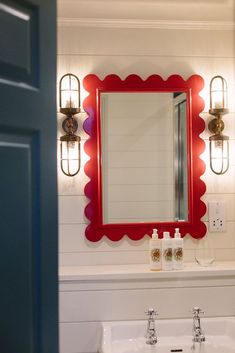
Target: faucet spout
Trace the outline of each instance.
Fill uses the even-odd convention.
[[[155,326],[155,317],[157,314],[155,310],[153,309],[149,309],[146,313],[148,316],[147,330],[146,335],[146,344],[155,345],[157,342],[157,338]]]
[[[194,307],[192,313],[193,311],[193,342],[204,342],[205,340],[205,336],[203,331],[201,327],[201,323],[199,314],[202,313],[204,313],[200,308],[196,307]]]

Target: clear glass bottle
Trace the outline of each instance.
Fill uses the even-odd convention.
[[[208,236],[206,236],[202,238],[198,240],[197,239],[197,244],[195,250],[195,259],[198,264],[203,267],[205,267],[209,266],[214,262],[215,258],[215,253],[213,245],[212,247],[212,242],[210,237]]]

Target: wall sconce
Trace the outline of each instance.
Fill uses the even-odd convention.
[[[229,137],[222,134],[222,132],[224,129],[224,123],[222,120],[222,115],[227,114],[229,111],[227,107],[227,85],[225,79],[221,76],[214,76],[210,82],[210,105],[209,114],[213,115],[216,117],[210,121],[208,125],[209,131],[214,134],[209,137],[209,147],[210,163],[210,167],[213,172],[218,175],[224,174],[229,168]]]
[[[80,112],[80,84],[79,80],[74,74],[68,73],[63,76],[60,80],[59,85],[59,100],[60,112],[67,116],[62,123],[62,127],[66,134],[60,137],[60,162],[61,168],[64,174],[71,177],[76,175],[80,169],[80,137],[75,134],[78,128],[78,124],[76,120],[73,116]]]

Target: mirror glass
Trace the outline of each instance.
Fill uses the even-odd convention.
[[[188,221],[188,194],[187,171],[187,106],[186,93],[180,92],[102,92],[100,96],[101,142],[102,164],[102,190],[103,224],[122,223],[155,222]]]
[[[165,80],[158,75],[152,75],[144,80],[137,75],[131,74],[123,80],[115,74],[111,74],[102,79],[92,73],[84,78],[83,85],[88,94],[83,104],[87,117],[83,126],[89,137],[83,146],[89,158],[84,168],[89,180],[85,187],[84,192],[87,199],[87,204],[84,212],[88,222],[85,233],[88,240],[93,241],[99,241],[104,235],[113,241],[117,241],[126,236],[134,240],[142,239],[146,234],[150,236],[153,228],[157,228],[161,238],[164,231],[169,231],[173,237],[175,227],[180,227],[180,233],[184,236],[188,234],[195,238],[202,238],[206,232],[206,224],[201,220],[206,211],[206,204],[200,199],[207,189],[201,177],[205,170],[205,163],[199,158],[206,145],[200,136],[205,127],[205,122],[199,115],[205,105],[199,94],[204,85],[203,79],[197,75],[193,75],[186,80],[178,75],[172,75]]]

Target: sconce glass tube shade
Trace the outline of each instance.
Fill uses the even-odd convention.
[[[80,112],[80,83],[78,78],[74,74],[68,73],[61,77],[59,84],[59,100],[60,112],[67,115],[72,115],[76,114]]]
[[[64,174],[71,177],[77,175],[80,169],[80,137],[74,134],[65,134],[67,135],[63,135],[60,139],[60,160],[61,168]]]
[[[209,113],[213,115],[222,115],[228,113],[227,96],[227,84],[225,79],[221,76],[217,75],[218,76],[214,76],[210,82],[210,108]]]
[[[220,175],[226,173],[229,168],[229,137],[221,134],[217,134],[209,137],[209,145],[210,163],[210,167],[213,172],[218,175]]]

